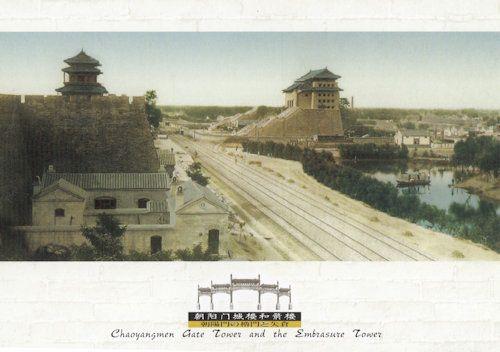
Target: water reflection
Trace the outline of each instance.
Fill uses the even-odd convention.
[[[368,174],[381,181],[388,182],[397,185],[396,180],[401,173],[407,173],[424,172],[430,175],[431,179],[430,185],[404,188],[399,188],[400,192],[414,193],[424,202],[434,205],[443,210],[448,210],[449,206],[454,202],[461,204],[467,204],[477,208],[479,203],[480,198],[476,195],[470,193],[463,189],[455,188],[449,186],[458,178],[450,166],[428,163],[418,163],[396,162],[392,163],[386,162],[358,162],[356,163],[347,163],[347,165],[354,167]],[[495,204],[497,213],[500,213],[500,203]]]

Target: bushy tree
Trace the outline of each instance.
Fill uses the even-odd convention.
[[[201,164],[198,162],[193,162],[195,163],[191,164],[187,171],[187,175],[194,181],[202,186],[204,186],[208,185],[209,179],[209,177],[203,175],[201,168]]]
[[[454,147],[454,153],[452,157],[452,161],[455,165],[464,167],[476,167],[485,172],[492,172],[496,177],[500,169],[500,142],[488,136],[481,136],[479,137],[469,137],[464,141],[457,142]]]
[[[162,119],[162,114],[160,109],[156,107],[157,98],[157,94],[155,90],[150,90],[145,93],[146,107],[145,105],[146,114],[147,118],[150,125],[156,128],[158,128],[160,123]]]
[[[96,260],[119,260],[123,258],[123,248],[122,239],[126,230],[126,226],[122,226],[118,220],[111,215],[104,213],[98,214],[96,225],[92,227],[82,227],[81,231],[83,235],[93,246],[97,254]]]
[[[74,245],[70,247],[71,256],[71,260],[78,261],[96,261],[99,256],[99,255],[96,249],[92,246],[85,243],[81,245]]]

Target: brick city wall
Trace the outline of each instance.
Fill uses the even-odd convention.
[[[2,140],[0,144],[1,187],[0,206],[0,216],[11,222],[19,224],[19,213],[28,216],[30,185],[37,175],[41,176],[50,164],[55,165],[56,171],[75,172],[157,172],[159,165],[151,132],[146,118],[143,97],[134,97],[130,103],[127,96],[93,97],[90,101],[84,98],[68,100],[61,96],[24,96],[24,102],[21,96],[11,95],[0,95],[0,124]]]
[[[144,98],[135,96],[130,104],[127,96],[92,97],[91,102],[85,98],[68,100],[61,96],[25,96],[25,101],[21,106],[21,114],[25,128],[25,134],[28,138],[28,151],[33,160],[33,170],[39,175],[50,164],[54,164],[57,171],[76,172],[157,172],[159,165],[144,108]]]
[[[26,223],[26,214],[29,207],[29,192],[31,179],[26,147],[23,134],[20,116],[20,97],[12,96],[0,95],[0,232],[2,225],[10,224]]]

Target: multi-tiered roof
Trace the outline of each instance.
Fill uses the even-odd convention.
[[[97,76],[103,72],[97,67],[101,66],[100,62],[86,54],[83,50],[75,56],[64,60],[69,66],[63,69],[65,79],[64,80],[64,87],[62,87],[55,90],[63,95],[84,95],[88,96],[93,95],[102,95],[108,93],[105,87],[97,82]]]
[[[335,87],[328,87],[324,86],[318,87],[313,87],[312,81],[334,81],[342,77],[335,74],[330,71],[326,68],[322,68],[324,69],[312,70],[306,74],[297,79],[292,85],[283,90],[283,92],[291,92],[295,90],[299,90],[305,92],[310,92],[314,91],[321,92],[326,92],[341,91],[342,89]]]

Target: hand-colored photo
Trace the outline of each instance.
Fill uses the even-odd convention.
[[[483,32],[367,33],[344,32],[310,33],[265,32],[255,33],[5,33],[0,33],[0,59],[0,260],[53,261],[385,261],[500,260],[500,56],[500,34]]]

